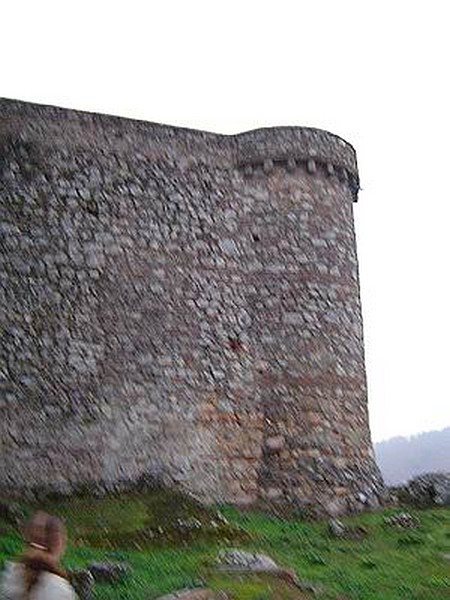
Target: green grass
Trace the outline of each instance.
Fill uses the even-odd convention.
[[[270,554],[281,566],[294,568],[300,578],[323,585],[326,591],[321,598],[325,600],[343,598],[350,600],[450,600],[450,562],[441,556],[450,552],[450,509],[407,510],[420,518],[420,527],[413,530],[398,530],[383,524],[383,517],[399,511],[390,509],[343,520],[355,525],[363,525],[369,532],[362,540],[338,540],[329,538],[326,521],[313,522],[275,517],[260,511],[242,512],[230,506],[220,506],[207,509],[191,499],[172,492],[157,490],[140,494],[123,494],[101,499],[84,497],[50,501],[42,507],[64,518],[68,528],[70,543],[64,562],[67,568],[81,567],[93,560],[126,560],[133,569],[123,584],[114,586],[96,585],[96,599],[149,600],[172,590],[204,583],[214,588],[227,590],[233,598],[245,600],[266,600],[305,598],[299,592],[274,577],[225,575],[214,570],[214,560],[220,548],[233,547],[246,548]],[[13,558],[21,551],[20,536],[12,527],[0,522],[0,561]],[[26,504],[25,509],[29,514],[35,507]],[[180,528],[179,519],[185,523]]]
[[[232,577],[219,574],[214,574],[208,580],[208,587],[217,591],[221,590],[226,592],[229,597],[241,600],[297,600],[307,597],[302,594],[294,587],[289,585],[278,578],[268,575],[258,575],[252,574],[236,576]]]

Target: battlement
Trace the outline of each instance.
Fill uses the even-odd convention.
[[[226,135],[100,114],[77,111],[0,98],[0,135],[4,138],[15,136],[52,147],[59,145],[85,147],[91,144],[118,147],[132,144],[137,152],[138,144],[143,153],[151,148],[174,150],[177,145],[180,153],[187,150],[193,156],[211,161],[225,168],[237,168],[249,176],[259,172],[268,174],[277,165],[292,173],[300,167],[308,172],[336,178],[349,187],[356,202],[359,188],[359,179],[355,152],[352,146],[341,138],[326,131],[304,127],[274,127],[258,129],[234,135]]]
[[[247,175],[251,175],[255,169],[261,169],[268,174],[277,164],[292,172],[299,167],[303,167],[310,173],[321,171],[328,177],[336,176],[342,181],[348,184],[356,198],[359,187],[359,179],[355,152],[352,146],[339,137],[325,131],[312,128],[300,127],[275,127],[250,131],[236,136],[237,148],[237,163],[239,167],[244,169]]]

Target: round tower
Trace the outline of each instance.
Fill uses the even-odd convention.
[[[259,403],[264,416],[262,454],[258,472],[258,494],[269,500],[289,499],[307,507],[317,507],[331,513],[343,511],[363,503],[376,503],[380,487],[380,476],[374,460],[369,430],[362,322],[352,204],[357,200],[359,181],[355,151],[344,140],[327,132],[303,128],[275,128],[250,132],[237,137],[238,161],[242,174],[242,194],[253,201],[248,233],[253,242],[247,246],[248,254],[244,263],[248,271],[246,282],[254,287],[247,299],[252,320],[250,333]]]
[[[1,384],[2,444],[0,486],[9,492],[41,487],[69,492],[81,484],[107,488],[131,483],[143,475],[187,490],[206,500],[250,504],[259,500],[289,503],[335,513],[376,502],[382,484],[373,457],[368,421],[361,314],[352,209],[359,187],[354,149],[340,138],[323,131],[305,128],[274,128],[227,136],[13,101],[0,100],[1,237],[3,268]]]

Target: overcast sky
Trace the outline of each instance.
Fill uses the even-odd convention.
[[[324,128],[347,139],[357,149],[362,189],[355,211],[363,308],[371,426],[374,440],[450,426],[450,376],[449,229],[450,104],[449,81],[450,33],[445,1],[311,1],[193,0],[146,2],[83,1],[63,2],[6,0],[2,5],[0,96],[228,133],[275,125],[303,125]]]

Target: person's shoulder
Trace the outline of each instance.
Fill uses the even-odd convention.
[[[55,574],[49,572],[41,573],[40,578],[33,596],[37,600],[76,600],[77,596],[73,588],[67,580]],[[10,562],[6,562],[4,568],[1,579],[0,590],[0,600],[16,599],[22,596],[23,588],[23,565],[20,563]]]
[[[5,561],[4,566],[4,568],[2,573],[4,577],[17,576],[23,573],[23,564],[20,562],[9,561]]]
[[[0,592],[0,597],[3,599],[14,598],[22,592],[23,578],[23,564],[14,562],[8,561],[5,563],[3,571],[1,575]]]
[[[76,600],[76,595],[74,589],[66,579],[55,574],[47,572],[43,575],[42,580],[39,585],[40,587],[40,592],[43,592],[42,597],[48,600]]]
[[[2,583],[16,581],[23,573],[23,565],[19,562],[5,561],[4,566],[2,573]]]

